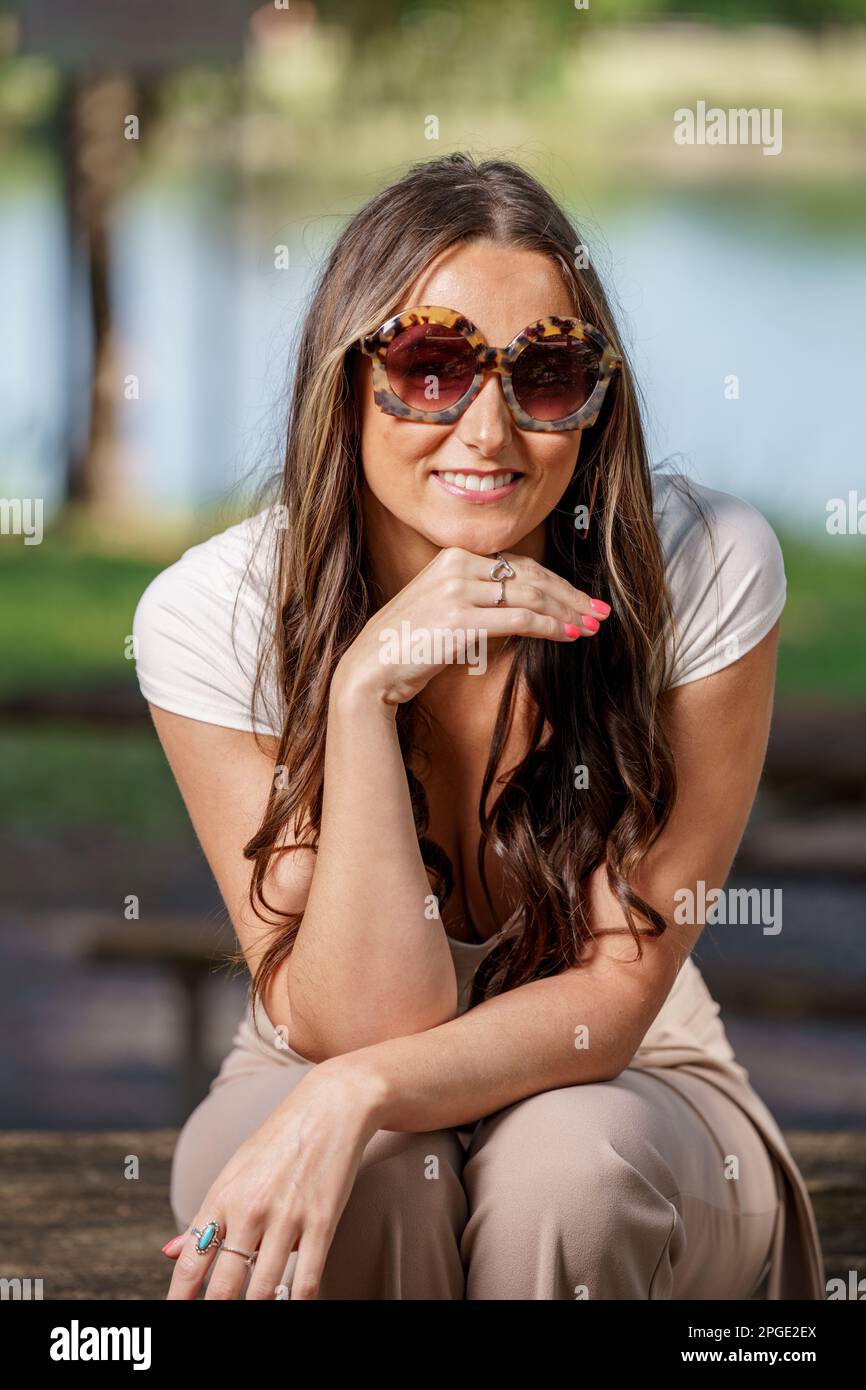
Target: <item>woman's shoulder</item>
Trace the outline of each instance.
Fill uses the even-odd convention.
[[[654,518],[664,557],[674,619],[672,675],[668,685],[677,686],[710,675],[746,654],[771,630],[785,606],[786,580],[781,546],[771,525],[758,509],[739,497],[699,485],[679,474],[656,474],[653,479]]]
[[[252,703],[255,676],[264,642],[276,545],[275,508],[269,508],[189,548],[150,582],[137,604],[132,625],[138,681],[145,699],[158,707],[199,720],[241,730],[273,733],[280,727],[274,706],[273,683],[266,678],[253,718]]]

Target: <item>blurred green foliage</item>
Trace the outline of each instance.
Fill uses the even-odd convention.
[[[252,188],[269,200],[267,218],[338,216],[407,166],[451,147],[522,160],[546,181],[577,180],[581,197],[718,181],[760,188],[768,172],[757,159],[720,160],[715,149],[683,152],[673,145],[672,112],[701,98],[711,105],[784,108],[785,158],[773,172],[773,195],[785,185],[849,190],[862,185],[862,132],[866,109],[866,0],[711,0],[699,7],[686,0],[592,0],[584,11],[569,0],[317,0],[298,4],[277,15],[261,4],[243,65],[181,62],[138,73],[135,53],[118,50],[117,69],[138,82],[138,102],[146,113],[133,179],[186,189],[217,169],[225,169],[228,197],[242,163],[247,196]],[[21,53],[0,25],[0,142],[3,186],[61,177],[62,115],[69,76],[41,53]]]
[[[816,30],[832,24],[857,22],[866,19],[866,0],[765,0],[666,0],[589,0],[585,8],[571,0],[556,5],[537,1],[527,7],[540,34],[561,35],[569,30],[574,10],[580,10],[581,18],[599,23],[675,18],[729,24],[780,22]],[[318,0],[317,9],[323,21],[344,24],[361,42],[376,43],[385,33],[411,30],[444,22],[448,15],[486,20],[493,34],[503,22],[503,7],[499,0],[409,0]]]

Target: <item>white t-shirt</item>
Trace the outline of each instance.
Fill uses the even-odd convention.
[[[149,702],[167,711],[235,729],[279,734],[281,726],[279,690],[269,666],[254,720],[250,706],[263,626],[270,615],[268,578],[281,532],[267,522],[275,515],[269,509],[192,547],[150,583],[138,603],[132,628],[137,644],[137,673],[142,693]],[[771,526],[757,510],[741,499],[688,482],[688,487],[701,502],[710,533],[674,476],[654,475],[654,516],[664,555],[675,620],[673,673],[669,686],[679,686],[710,675],[735,661],[761,641],[780,616],[787,596],[782,552]]]

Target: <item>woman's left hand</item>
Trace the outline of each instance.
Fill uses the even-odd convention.
[[[242,1144],[211,1187],[189,1229],[164,1248],[167,1255],[177,1260],[167,1298],[196,1300],[206,1271],[217,1262],[206,1291],[205,1299],[233,1299],[239,1297],[247,1276],[247,1263],[230,1251],[199,1255],[191,1226],[203,1227],[217,1220],[224,1243],[243,1251],[258,1251],[246,1297],[250,1299],[274,1299],[279,1294],[290,1253],[299,1248],[291,1290],[291,1299],[315,1299],[333,1236],[354,1184],[364,1149],[379,1127],[375,1119],[382,1086],[372,1069],[346,1054],[315,1065],[253,1135]]]

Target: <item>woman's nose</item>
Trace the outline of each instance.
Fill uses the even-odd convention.
[[[459,422],[459,436],[466,445],[477,449],[484,454],[495,454],[510,441],[512,430],[512,421],[509,409],[502,390],[501,380],[497,374],[490,372],[479,393],[465,411]]]

